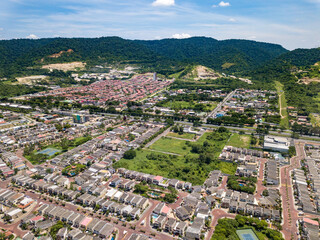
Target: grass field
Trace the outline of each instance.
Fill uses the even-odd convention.
[[[217,160],[218,157],[226,143],[230,135],[216,136],[212,137],[212,133],[206,132],[195,144],[201,145],[207,141],[210,145],[210,150],[205,154],[212,154],[215,160],[214,160],[209,163],[204,163],[199,160],[199,154],[191,152],[191,147],[186,145],[186,142],[192,143],[187,141],[163,137],[157,141],[148,149],[144,149],[136,151],[137,155],[134,159],[130,160],[126,159],[122,159],[113,165],[116,169],[122,167],[128,169],[147,173],[155,175],[159,175],[170,178],[174,178],[190,182],[193,184],[203,184],[204,180],[208,177],[209,172],[215,169],[218,169],[227,174],[234,174],[236,170],[236,165],[231,163],[224,162]],[[176,153],[182,155],[180,156],[151,151],[151,149],[156,151]]]
[[[194,139],[196,135],[191,133],[185,133],[181,134],[173,132],[170,132],[165,136],[178,138],[185,139],[190,139],[190,140]]]
[[[189,102],[185,101],[171,101],[163,104],[163,107],[165,107],[178,110],[188,109],[193,110],[191,109],[195,109],[195,105],[199,103],[192,101]],[[213,110],[217,105],[217,103],[215,102],[211,102],[207,104],[206,103],[205,111],[207,111],[208,112]]]
[[[285,94],[283,90],[283,84],[277,81],[275,81],[275,86],[277,90],[279,97],[279,104],[281,119],[280,126],[282,126],[286,128],[287,130],[289,127],[289,121],[287,109],[287,103],[285,98]]]
[[[242,135],[235,133],[234,132],[227,143],[227,145],[234,146],[232,147],[246,148],[250,148],[250,144],[251,136],[249,135]]]
[[[162,137],[148,148],[150,148],[150,149],[163,152],[167,152],[179,154],[184,155],[190,152],[191,148],[186,145],[186,141],[185,140],[181,140],[164,137]]]
[[[311,113],[309,116],[311,120],[311,123],[313,127],[320,127],[320,114],[315,114]]]

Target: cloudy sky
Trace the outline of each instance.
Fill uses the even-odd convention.
[[[312,48],[320,46],[320,0],[226,0],[222,1],[210,0],[0,0],[0,39],[25,38],[64,37],[85,37],[118,36],[129,39],[144,39],[183,38],[194,36],[206,36],[218,39],[248,39],[267,42],[278,43],[289,49],[300,48]]]

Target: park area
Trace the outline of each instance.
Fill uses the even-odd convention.
[[[66,138],[60,140],[60,141],[50,145],[44,146],[40,146],[40,149],[36,149],[36,145],[29,145],[24,148],[24,157],[29,160],[32,164],[40,164],[44,162],[49,159],[51,159],[60,154],[67,151],[72,149],[92,139],[92,137],[90,136],[85,136],[77,138],[70,140]]]
[[[149,147],[150,148],[144,149],[136,150],[136,156],[132,159],[122,159],[113,165],[116,168],[123,168],[165,177],[170,178],[175,178],[183,181],[187,181],[193,184],[203,184],[204,180],[208,177],[209,172],[213,170],[218,169],[227,174],[234,174],[236,170],[236,165],[232,163],[224,162],[218,160],[218,157],[229,138],[231,134],[225,129],[221,127],[222,131],[206,132],[198,141],[194,142],[165,137],[161,138]]]
[[[53,148],[47,148],[42,150],[36,153],[39,154],[45,154],[51,157],[52,156],[56,154],[56,153],[60,153],[61,151],[61,150]]]
[[[235,219],[222,218],[218,220],[218,224],[215,229],[212,239],[230,239],[251,240],[284,240],[281,233],[274,229],[268,228],[268,224],[266,221],[255,218],[238,215],[236,215]]]

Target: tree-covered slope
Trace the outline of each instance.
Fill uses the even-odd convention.
[[[194,38],[182,39],[168,39],[149,41],[135,41],[142,44],[161,55],[183,62],[200,64],[218,70],[222,70],[230,72],[237,72],[247,70],[262,64],[288,51],[279,45],[245,40],[227,40],[219,41],[213,38],[199,37],[192,37]]]
[[[283,83],[287,101],[289,106],[297,107],[300,111],[304,111],[307,116],[310,112],[320,113],[320,103],[319,99],[320,87],[320,82],[312,82],[309,84],[302,84],[297,78],[294,72],[300,69],[305,69],[320,61],[320,49],[297,49],[290,52],[283,54],[262,66],[255,69],[247,73],[248,76],[257,81],[266,83],[267,82],[279,81]]]
[[[38,65],[42,63],[77,61],[85,61],[94,64],[112,61],[129,61],[137,63],[145,64],[152,69],[165,73],[176,70],[170,66],[179,66],[187,63],[200,64],[218,70],[223,70],[229,72],[238,72],[250,69],[282,54],[288,51],[279,45],[243,40],[231,40],[219,41],[212,38],[201,37],[197,37],[186,39],[167,39],[156,41],[138,41],[127,40],[117,37],[103,37],[101,38],[56,38],[33,40],[22,39],[14,40],[4,40],[0,41],[0,76],[4,76],[23,71],[28,67]],[[61,54],[58,58],[50,57],[51,55],[71,49],[73,52]]]
[[[320,61],[320,48],[316,48],[312,49],[296,49],[292,51],[286,53],[279,56],[275,61],[277,63],[285,62],[290,64],[291,65],[299,67],[312,65]]]
[[[131,61],[141,63],[163,63],[167,62],[167,59],[163,58],[146,47],[133,41],[127,40],[117,37],[106,37],[102,38],[59,38],[31,40],[22,39],[18,40],[0,41],[0,76],[3,76],[14,73],[18,73],[26,68],[26,67],[38,65],[42,63],[66,62],[75,61],[82,61],[91,62],[95,64],[111,61]],[[72,52],[62,54],[59,58],[50,57],[50,55],[71,49]]]

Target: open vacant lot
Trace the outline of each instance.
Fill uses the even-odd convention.
[[[70,71],[80,69],[78,70],[84,69],[86,64],[82,62],[72,62],[68,63],[57,63],[53,64],[43,65],[42,68],[47,69],[52,69],[64,71]]]
[[[195,138],[195,134],[189,133],[185,133],[181,134],[173,132],[169,132],[166,136],[171,137],[185,139],[189,139],[191,140]]]
[[[227,145],[228,145],[241,148],[249,148],[250,146],[250,139],[251,139],[250,135],[242,135],[235,133],[234,132],[227,143]]]
[[[184,140],[173,139],[171,138],[163,137],[161,138],[149,147],[151,149],[156,151],[173,153],[177,154],[184,155],[190,152],[191,148],[186,145],[186,141]]]
[[[40,80],[43,80],[49,77],[42,75],[34,75],[34,76],[18,77],[17,80],[19,84],[25,84],[30,85]]]
[[[236,165],[231,163],[224,162],[217,160],[218,157],[229,138],[230,133],[206,132],[198,141],[194,142],[187,141],[169,138],[162,138],[157,141],[148,149],[136,150],[137,156],[133,159],[122,159],[113,165],[116,169],[121,167],[155,175],[159,175],[170,178],[174,178],[190,182],[194,184],[203,184],[204,180],[208,177],[208,173],[214,169],[218,169],[227,174],[234,174],[236,169]],[[172,152],[180,155],[181,156],[176,155],[161,153],[162,152]]]
[[[162,105],[164,107],[170,108],[176,110],[182,110],[186,109],[191,110],[197,110],[197,105],[199,105],[197,102],[193,101],[188,102],[186,101],[169,101],[171,102],[167,102]],[[217,105],[217,103],[212,101],[203,105],[205,105],[205,106],[203,110],[206,112],[212,111]]]

